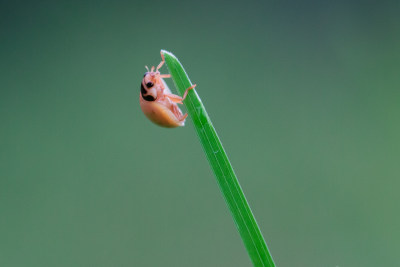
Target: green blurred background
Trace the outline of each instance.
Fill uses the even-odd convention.
[[[1,1],[0,14],[0,266],[252,266],[189,119],[186,127],[172,130],[160,128],[150,123],[142,113],[138,102],[139,87],[146,65],[157,65],[160,61],[159,49],[170,50],[181,60],[204,103],[222,140],[273,256],[278,266],[399,266],[400,135],[400,2],[377,1],[155,1],[95,1],[91,2],[55,1]]]

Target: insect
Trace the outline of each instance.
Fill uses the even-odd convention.
[[[159,70],[165,62],[164,55],[161,53],[162,60],[154,72],[154,65],[150,71],[146,65],[147,72],[145,73],[141,83],[140,100],[140,105],[142,110],[146,117],[156,124],[163,127],[172,128],[184,126],[185,120],[188,114],[183,114],[177,104],[182,104],[188,93],[188,91],[196,87],[196,84],[186,89],[183,97],[173,94],[172,93],[163,79],[172,77],[170,74],[160,74]]]

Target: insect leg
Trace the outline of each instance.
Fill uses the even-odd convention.
[[[187,118],[188,114],[189,113],[184,114],[180,119],[180,121],[183,121]]]
[[[174,94],[164,94],[168,99],[175,103],[183,104],[182,101],[183,100],[182,97],[179,96]]]
[[[187,89],[186,90],[183,96],[184,97],[177,96],[179,95],[171,94],[165,94],[165,96],[173,102],[176,103],[183,104],[183,102],[182,102],[186,97],[188,93],[188,91],[195,88],[196,86],[196,84],[193,85]]]
[[[182,98],[182,101],[186,98],[189,91],[190,90],[195,88],[196,86],[196,84],[192,85],[191,87],[187,88]]]
[[[165,62],[165,59],[163,54],[161,53],[163,52],[160,52],[162,60],[157,67],[156,70],[157,71],[162,67]]]

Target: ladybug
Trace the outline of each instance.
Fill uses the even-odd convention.
[[[155,70],[153,66],[150,71],[146,65],[147,72],[145,73],[141,83],[140,97],[140,105],[142,110],[146,117],[156,124],[163,127],[172,128],[184,126],[185,120],[188,114],[183,114],[177,104],[183,104],[182,101],[186,98],[188,91],[195,88],[196,84],[193,85],[185,90],[183,97],[173,94],[172,93],[163,79],[172,77],[170,74],[160,74],[159,70],[165,62],[164,55],[161,53],[162,60]]]

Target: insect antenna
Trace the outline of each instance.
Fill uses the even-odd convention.
[[[149,69],[148,66],[145,66],[145,67],[149,73]]]

